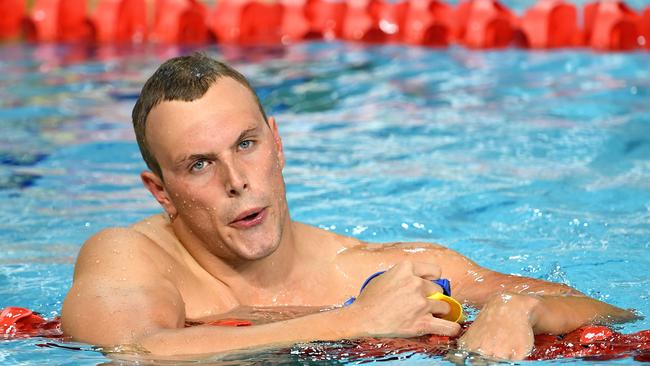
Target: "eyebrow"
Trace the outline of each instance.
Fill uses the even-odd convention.
[[[217,154],[211,153],[194,153],[196,154],[185,155],[176,160],[174,164],[175,167],[181,167],[184,163],[188,161],[192,161],[200,159],[215,160],[218,158]],[[259,126],[255,126],[242,131],[237,138],[235,144],[239,142],[244,138],[249,135],[259,130]]]

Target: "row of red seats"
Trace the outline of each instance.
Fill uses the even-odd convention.
[[[650,6],[640,14],[619,0],[603,0],[586,4],[583,9],[582,26],[578,26],[578,11],[575,5],[561,0],[540,0],[520,17],[496,0],[463,0],[456,8],[439,0],[280,0],[273,2],[250,0],[220,0],[212,9],[197,0],[101,0],[91,12],[83,0],[34,0],[31,9],[26,10],[26,0],[0,0],[0,40],[23,38],[35,42],[126,42],[197,43],[215,40],[222,43],[247,44],[284,44],[307,39],[339,39],[377,43],[391,42],[442,47],[454,43],[477,49],[516,45],[535,49],[585,46],[600,50],[630,50],[650,47]]]

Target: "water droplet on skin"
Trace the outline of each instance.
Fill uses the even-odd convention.
[[[98,258],[96,261],[95,259],[95,263],[98,264],[101,262]]]

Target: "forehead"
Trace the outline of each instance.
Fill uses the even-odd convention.
[[[197,150],[210,148],[214,149],[218,146],[232,143],[232,139],[237,137],[241,131],[256,126],[264,121],[252,92],[232,78],[224,77],[217,80],[201,98],[191,101],[164,101],[152,108],[147,118],[146,136],[148,145],[151,151],[161,164],[167,159],[171,159],[178,154],[193,153]]]

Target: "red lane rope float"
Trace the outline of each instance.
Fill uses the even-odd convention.
[[[53,42],[58,40],[58,26],[57,22],[59,11],[59,0],[37,0],[34,4],[31,13],[25,19],[25,29],[27,41],[35,42]]]
[[[312,29],[307,13],[307,4],[306,0],[283,0],[284,9],[283,18],[281,21],[281,26],[282,42],[285,43],[296,42],[304,39],[313,37]]]
[[[207,23],[209,28],[216,37],[219,42],[226,43],[238,43],[240,38],[240,25],[242,9],[246,2],[244,1],[222,0],[217,3],[217,4],[213,11],[209,13]]]
[[[0,338],[10,339],[17,338],[22,338],[38,336],[43,337],[61,337],[62,333],[60,329],[60,319],[46,320],[38,314],[28,309],[17,307],[6,307],[0,311]]]
[[[28,40],[34,42],[53,42],[57,41],[68,42],[88,42],[94,40],[94,31],[86,16],[86,2],[81,2],[74,0],[36,0],[34,4],[31,12],[24,20],[25,33]]]
[[[347,4],[344,2],[336,2],[328,0],[308,0],[306,7],[306,14],[311,27],[311,31],[314,36],[318,35],[327,40],[331,40],[342,37],[344,19],[347,8]]]
[[[25,0],[0,0],[0,40],[5,39],[15,39],[20,35],[22,22],[25,14]]]
[[[640,32],[642,37],[642,42],[643,42],[646,49],[650,49],[650,7],[647,7],[644,11],[641,18],[640,27]]]
[[[440,47],[447,46],[453,41],[454,23],[454,9],[444,2],[437,0],[409,0],[404,21],[402,28],[402,39],[406,44],[421,45]]]
[[[206,20],[208,9],[206,5],[199,1],[195,0],[156,0],[155,4],[154,23],[150,35],[152,40],[163,43],[203,43],[208,41],[209,37],[208,27]]]
[[[111,42],[127,42],[140,43],[146,40],[147,34],[147,12],[145,0],[100,0],[89,20],[94,29],[96,42],[104,43]]]
[[[619,51],[633,50],[639,46],[639,26],[642,19],[638,14],[621,1],[613,1],[592,2],[585,5],[584,13],[585,21],[585,35],[587,43],[595,49]]]
[[[94,36],[94,32],[87,18],[87,9],[85,1],[71,0],[60,0],[58,11],[58,40],[64,42],[87,42],[93,40]]]
[[[281,3],[265,3],[247,0],[221,0],[209,17],[208,23],[211,30],[221,43],[246,44],[276,44],[282,41],[284,34],[285,5]],[[302,35],[301,30],[291,29],[292,35],[298,41]],[[302,2],[293,7],[299,6],[301,11],[305,11]],[[305,21],[300,24],[305,25]]]
[[[577,25],[577,11],[575,5],[567,3],[561,0],[542,0],[526,11],[521,20],[520,28],[523,34],[523,46],[538,49],[577,46],[581,44],[581,35]]]
[[[456,39],[462,44],[470,48],[501,48],[510,45],[514,38],[516,19],[515,15],[508,9],[496,0],[468,0],[460,3],[457,10],[456,17]]]
[[[241,12],[240,29],[240,36],[239,43],[244,44],[272,44],[279,43],[282,38],[281,29],[284,16],[284,5],[280,3],[272,3],[252,1],[244,5]]]
[[[357,41],[361,41],[371,43],[383,43],[387,41],[387,34],[381,29],[380,24],[379,13],[382,6],[382,0],[348,0],[347,7],[343,23],[342,38],[346,40]]]
[[[622,334],[604,326],[584,326],[562,336],[544,335],[535,335],[535,347],[527,359],[532,360],[544,360],[560,358],[587,358],[591,360],[606,360],[631,357],[640,362],[650,362],[650,329],[631,334]],[[350,341],[341,341],[344,347],[307,347],[301,351],[315,360],[321,358],[330,360],[337,357],[346,358],[359,358],[380,357],[406,352],[418,352],[423,354],[444,356],[448,350],[454,348],[457,337],[429,335],[406,339],[380,339],[368,338]],[[8,307],[0,311],[0,337],[8,339],[35,337],[64,338],[60,328],[60,319],[47,320],[27,308]],[[215,326],[253,326],[253,322],[244,319],[226,318],[206,323]],[[465,322],[461,334],[468,328],[471,323]],[[193,326],[203,324],[191,322],[185,326]]]
[[[587,46],[604,51],[626,51],[644,47],[650,50],[650,7],[640,15],[620,0],[603,0],[585,5],[583,12],[583,30],[578,25],[579,14],[575,6],[563,0],[540,0],[519,18],[497,0],[464,0],[455,8],[439,0],[279,0],[272,2],[261,0],[220,0],[211,10],[200,0],[154,0],[153,21],[150,28],[148,22],[148,7],[145,0],[98,0],[93,13],[89,15],[85,0],[35,0],[29,11],[25,10],[26,0],[0,0],[0,40],[17,39],[22,22],[26,40],[42,42],[69,41],[120,42],[141,42],[148,39],[154,42],[169,43],[194,43],[207,42],[214,36],[219,42],[239,44],[271,44],[295,42],[311,38],[338,39],[378,43],[393,42],[431,46],[446,46],[454,42],[475,49],[505,47],[513,44],[536,49],[581,46]]]

